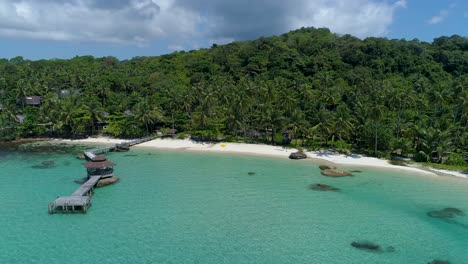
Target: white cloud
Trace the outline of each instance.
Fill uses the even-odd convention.
[[[428,22],[428,23],[432,25],[439,24],[445,21],[446,18],[448,17],[449,13],[447,10],[441,10],[438,15],[432,17]]]
[[[352,34],[359,37],[374,36],[384,36],[387,32],[390,25],[392,24],[395,11],[399,8],[406,8],[406,1],[401,0],[391,4],[384,2],[380,2],[365,0],[352,0],[354,1],[342,0],[329,1],[323,0],[316,0],[314,1],[304,1],[303,5],[298,5],[296,10],[290,14],[289,21],[293,27],[307,26],[324,27],[328,27],[334,32],[346,34]]]
[[[271,0],[267,1],[257,0],[84,0],[0,0],[0,35],[10,37],[18,37],[49,40],[99,42],[119,44],[144,45],[162,39],[172,44],[170,49],[193,48],[202,42],[225,43],[235,40],[252,39],[257,37],[283,33],[296,28],[312,26],[317,27],[327,27],[336,33],[351,34],[361,37],[385,35],[393,21],[394,14],[398,9],[406,7],[406,0]]]
[[[19,1],[13,0],[3,0],[0,4],[0,35],[6,36],[69,41],[80,41],[103,42],[119,44],[129,44],[144,45],[152,39],[173,35],[191,35],[195,31],[195,25],[199,19],[198,15],[190,11],[171,5],[170,1],[162,1],[163,5],[158,5],[152,0],[125,0],[122,5],[116,8],[102,4],[98,5],[98,1],[88,0],[75,0],[71,1],[49,0],[42,1],[26,0]]]

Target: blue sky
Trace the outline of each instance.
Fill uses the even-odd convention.
[[[468,0],[462,0],[268,0],[238,0],[234,1],[220,0],[42,0],[1,0],[0,5],[0,57],[9,58],[20,56],[29,59],[70,58],[75,56],[92,55],[97,57],[114,56],[120,59],[126,59],[138,56],[149,56],[169,53],[175,50],[188,50],[211,46],[214,43],[222,44],[237,40],[254,39],[258,37],[279,34],[302,27],[327,27],[340,34],[350,34],[363,38],[370,36],[393,38],[418,39],[425,41],[430,41],[439,36],[456,34],[468,37]]]

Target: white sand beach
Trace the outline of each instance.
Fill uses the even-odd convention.
[[[136,148],[145,148],[168,149],[178,150],[197,151],[236,153],[243,153],[247,154],[272,156],[288,158],[289,154],[298,150],[291,148],[284,148],[277,146],[258,144],[232,143],[227,142],[214,144],[206,143],[200,143],[192,141],[188,139],[157,139],[134,146]],[[329,151],[307,151],[306,153],[309,159],[330,163],[340,167],[370,167],[396,171],[423,174],[430,176],[445,175],[449,175],[468,179],[468,175],[459,172],[443,170],[431,170],[414,167],[391,165],[387,160],[353,154],[351,155],[344,155]],[[97,137],[77,140],[65,140],[65,142],[103,144],[118,144],[129,140],[106,138],[108,137]]]

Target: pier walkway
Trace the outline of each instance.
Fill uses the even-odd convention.
[[[125,142],[111,146],[102,147],[90,150],[84,152],[85,157],[89,160],[91,160],[98,154],[104,153],[117,150],[123,148],[127,148],[155,139],[152,137],[144,137],[146,138],[136,139],[131,141]]]
[[[101,176],[91,176],[89,180],[86,182],[79,188],[74,192],[73,191],[72,196],[83,196],[90,195],[94,187],[97,183],[100,180]]]
[[[50,214],[59,212],[68,213],[86,213],[87,209],[91,206],[91,198],[92,192],[96,184],[100,180],[101,176],[92,176],[82,185],[74,192],[70,196],[66,196],[58,197],[53,203],[49,203],[48,210]]]
[[[92,193],[96,185],[100,179],[109,176],[107,175],[102,175],[100,176],[92,176],[88,177],[88,180],[69,196],[63,196],[59,197],[53,202],[49,203],[48,208],[49,214],[58,213],[86,213],[88,209],[91,205],[91,199]],[[153,137],[147,137],[145,138],[138,139],[111,146],[103,147],[90,150],[84,152],[86,159],[93,161],[94,158],[99,154],[111,151],[119,150],[128,150],[129,147],[149,141],[153,139]]]

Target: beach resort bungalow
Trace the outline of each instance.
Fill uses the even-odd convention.
[[[23,97],[19,99],[16,100],[17,104],[24,104],[34,106],[38,106],[40,105],[42,101],[42,97],[40,96],[26,96],[28,97]]]
[[[102,113],[101,111],[101,116],[102,116],[104,120],[98,121],[99,122],[94,122],[94,127],[95,131],[100,132],[107,128],[109,124],[110,123],[106,121],[106,117],[107,118],[111,115],[107,112],[103,111]]]
[[[178,131],[177,129],[170,129],[168,130],[166,135],[168,136],[175,137],[177,135]]]
[[[94,157],[89,161],[85,163],[84,164],[84,165],[87,169],[87,175],[88,177],[95,176],[101,176],[101,179],[113,177],[113,167],[115,164],[107,159],[105,156],[99,155]]]
[[[249,130],[246,132],[246,136],[250,138],[254,138],[256,139],[260,137],[261,136],[260,132],[259,132],[256,130]]]

